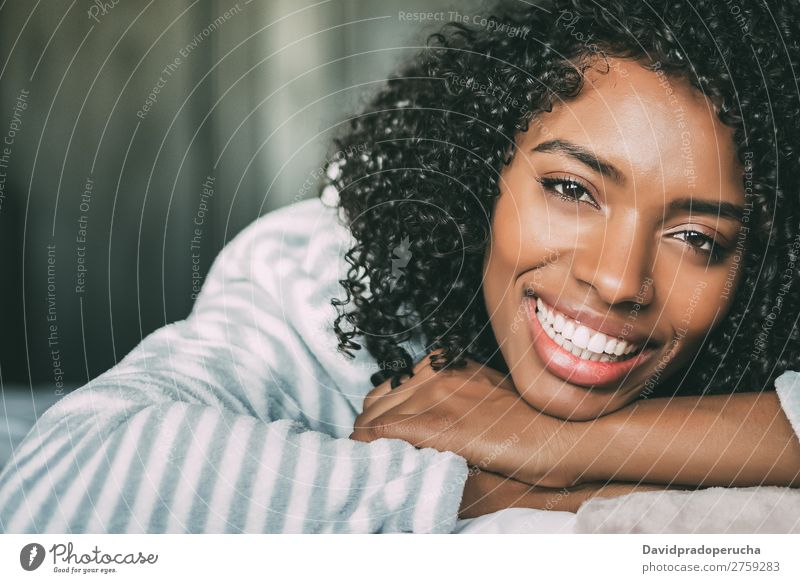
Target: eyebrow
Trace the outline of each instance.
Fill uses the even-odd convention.
[[[623,173],[611,163],[596,156],[582,146],[566,140],[555,139],[543,142],[531,149],[535,152],[557,152],[564,153],[605,176],[620,184],[624,184],[625,180]],[[671,201],[667,208],[667,214],[683,211],[691,212],[698,214],[711,215],[743,222],[744,210],[743,206],[727,202],[722,202],[685,197]]]
[[[530,150],[533,152],[556,152],[565,154],[569,156],[619,184],[623,184],[625,180],[623,173],[611,163],[596,156],[588,150],[577,144],[564,140],[556,139],[543,142]]]
[[[687,197],[673,200],[667,205],[667,214],[673,213],[679,211],[687,211],[698,214],[711,215],[743,222],[744,207],[733,203],[689,198]]]

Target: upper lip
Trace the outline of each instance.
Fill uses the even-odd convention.
[[[630,322],[619,321],[612,317],[610,313],[604,314],[592,310],[584,305],[575,303],[568,299],[554,299],[546,292],[530,288],[529,293],[541,298],[544,303],[572,319],[612,338],[619,339],[638,345],[658,345],[659,343],[649,335],[639,332],[632,328]]]

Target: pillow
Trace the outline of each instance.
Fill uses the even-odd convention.
[[[581,505],[576,516],[575,532],[584,533],[800,533],[800,490],[786,487],[761,486],[742,488],[712,487],[696,491],[667,490],[656,492],[637,492],[613,498],[592,498]]]

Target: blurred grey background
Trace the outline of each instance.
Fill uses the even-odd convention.
[[[471,15],[482,2],[425,0],[336,0],[317,2],[298,0],[48,0],[3,0],[0,4],[0,198],[1,287],[0,382],[8,384],[78,387],[112,366],[152,330],[188,315],[195,290],[223,245],[257,216],[316,193],[307,182],[330,149],[331,130],[362,104],[442,20],[419,20],[409,13],[456,10]],[[195,241],[195,218],[203,222]]]

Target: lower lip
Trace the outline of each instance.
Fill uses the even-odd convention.
[[[524,300],[530,324],[534,350],[550,372],[559,377],[573,384],[589,387],[609,384],[617,382],[629,374],[632,370],[645,363],[656,350],[651,347],[645,349],[632,358],[615,362],[605,362],[585,360],[565,350],[548,336],[537,316],[535,298],[525,297]]]

